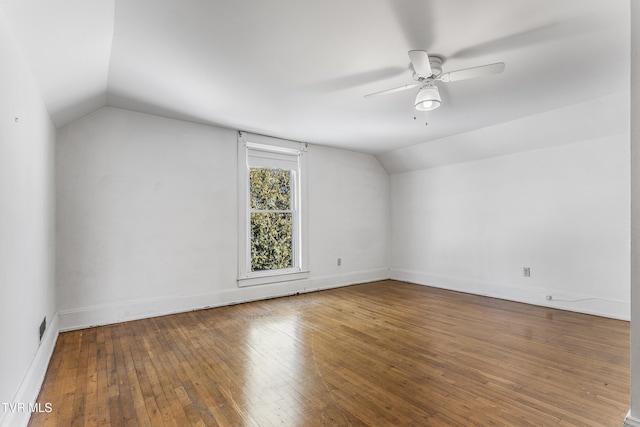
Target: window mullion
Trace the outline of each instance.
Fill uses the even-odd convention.
[[[250,209],[250,212],[253,213],[294,213],[294,211],[293,209],[289,210],[266,210],[254,209]]]

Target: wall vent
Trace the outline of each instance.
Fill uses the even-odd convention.
[[[46,327],[46,316],[45,316],[39,328],[39,336],[41,342],[44,334]]]

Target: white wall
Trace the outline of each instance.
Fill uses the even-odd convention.
[[[235,278],[233,267],[236,259],[235,132],[111,108],[104,108],[91,115],[58,130],[57,157],[58,184],[57,189],[57,278],[60,310],[84,309],[159,298],[206,294],[213,289],[231,288]]]
[[[0,403],[29,403],[35,401],[56,338],[54,272],[54,175],[53,160],[54,130],[35,82],[9,31],[3,12],[0,11],[0,113]],[[4,411],[4,404],[0,409],[0,425],[16,426],[26,423],[29,413]],[[39,326],[45,316],[50,327],[41,344],[39,338]]]
[[[313,146],[309,150],[309,262],[311,274],[308,280],[241,288],[237,287],[237,189],[236,132],[229,130],[113,108],[105,108],[58,130],[56,158],[57,182],[57,278],[61,328],[66,329],[193,309],[378,279],[387,278],[389,176],[373,156]],[[335,266],[337,256],[343,259],[342,267]]]
[[[370,155],[317,146],[309,146],[309,222],[310,268],[314,277],[323,276],[328,279],[337,278],[346,274],[353,277],[362,276],[356,281],[363,281],[373,271],[377,271],[376,276],[388,279],[388,230],[390,210],[389,177],[376,158]],[[341,258],[342,266],[337,265],[337,258]]]
[[[404,280],[501,298],[629,319],[629,137],[625,134],[465,163],[399,174],[391,176],[392,237],[391,277]],[[545,301],[546,294],[558,299],[589,299],[577,302]],[[531,267],[531,277],[523,277],[523,267]]]
[[[631,29],[631,100],[630,115],[632,119],[630,124],[631,142],[631,255],[631,316],[630,349],[631,382],[630,393],[630,410],[625,421],[624,427],[640,427],[640,421],[640,122],[638,118],[640,114],[640,3],[632,1],[630,5]]]

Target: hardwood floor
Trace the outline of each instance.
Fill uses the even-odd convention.
[[[390,281],[385,281],[295,296],[155,318],[64,333],[59,337],[38,402],[52,402],[53,413],[34,413],[29,426],[311,426],[315,425],[509,426],[621,426],[629,406],[629,323],[625,322]]]

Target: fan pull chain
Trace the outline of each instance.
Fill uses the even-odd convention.
[[[414,120],[417,120],[417,116],[414,115],[413,119],[414,117]],[[425,122],[425,126],[428,126],[428,122]]]

